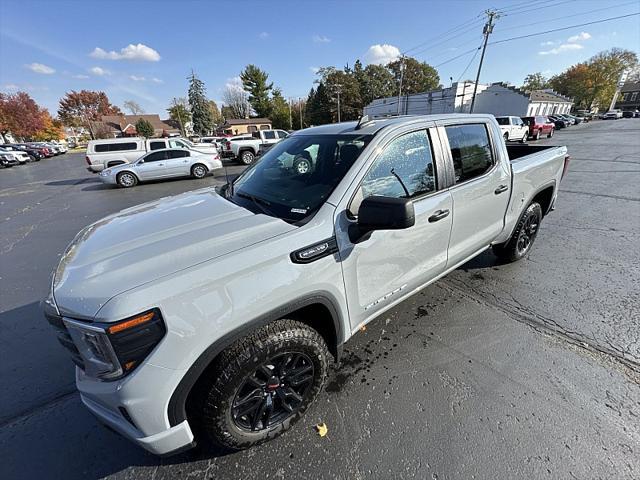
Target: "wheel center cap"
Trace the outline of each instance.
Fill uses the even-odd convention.
[[[273,391],[277,389],[280,385],[280,379],[276,376],[272,376],[268,381],[266,386],[266,390],[269,391]]]

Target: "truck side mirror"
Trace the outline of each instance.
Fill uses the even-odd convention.
[[[400,198],[377,196],[371,196],[364,199],[359,207],[357,223],[351,226],[349,232],[350,240],[354,243],[358,243],[367,239],[370,233],[376,230],[392,230],[407,229],[415,224],[415,214],[413,202],[407,198]]]

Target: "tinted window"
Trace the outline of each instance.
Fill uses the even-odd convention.
[[[499,125],[509,125],[509,118],[507,117],[497,117],[496,119]]]
[[[156,150],[166,148],[166,143],[163,141],[152,141],[154,142],[150,142],[150,150]]]
[[[158,161],[167,159],[166,158],[167,151],[159,151],[158,152],[152,153],[147,155],[144,159],[145,163]]]
[[[137,143],[132,142],[130,143],[113,143],[97,144],[93,147],[95,152],[109,152],[120,151],[137,150]]]
[[[183,142],[176,140],[170,140],[169,143],[170,148],[188,148],[188,145],[187,145]]]
[[[492,167],[493,161],[490,142],[487,130],[484,124],[468,124],[466,125],[458,125],[445,127],[451,150],[454,166],[456,184],[463,182],[482,175]]]
[[[276,139],[276,135],[274,131],[264,131],[263,134],[265,139],[269,140]]]
[[[288,133],[284,131],[279,130],[277,133],[278,133],[279,138],[286,138],[288,135]]]
[[[377,158],[362,182],[362,198],[375,195],[398,198],[402,197],[409,198],[415,197],[435,190],[435,180],[433,162],[429,140],[426,131],[416,131],[402,136],[392,141]]]
[[[189,157],[190,155],[189,151],[185,150],[173,150],[168,152],[169,156],[169,158],[176,158]]]

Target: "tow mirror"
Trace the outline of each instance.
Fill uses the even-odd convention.
[[[415,215],[414,206],[412,200],[405,198],[398,198],[378,196],[371,196],[364,199],[359,207],[357,223],[352,225],[349,232],[350,239],[354,243],[358,243],[369,238],[369,234],[376,230],[394,230],[407,229],[415,224]]]

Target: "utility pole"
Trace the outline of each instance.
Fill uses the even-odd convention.
[[[302,100],[300,97],[298,100],[299,104],[300,120],[300,129],[303,129],[303,115],[302,104]]]
[[[398,95],[397,106],[397,114],[399,117],[400,113],[400,104],[402,89],[403,80],[404,66],[404,55],[401,56],[400,71],[400,78]]]
[[[494,24],[493,23],[494,19],[500,18],[498,12],[492,10],[488,10],[485,12],[488,17],[488,20],[483,29],[484,41],[481,56],[474,87],[470,109],[469,113],[473,113],[476,96],[477,89],[482,67],[486,49],[489,36],[492,33]]]
[[[621,89],[625,82],[628,76],[628,70],[624,70],[621,74],[619,78],[616,86],[616,90],[612,99],[609,107],[609,111],[614,110],[617,99],[620,93]]]
[[[292,130],[292,99],[290,96],[289,101],[289,110],[290,130]]]
[[[340,91],[341,85],[336,85],[337,89],[337,122],[340,123],[341,121],[340,102]]]

